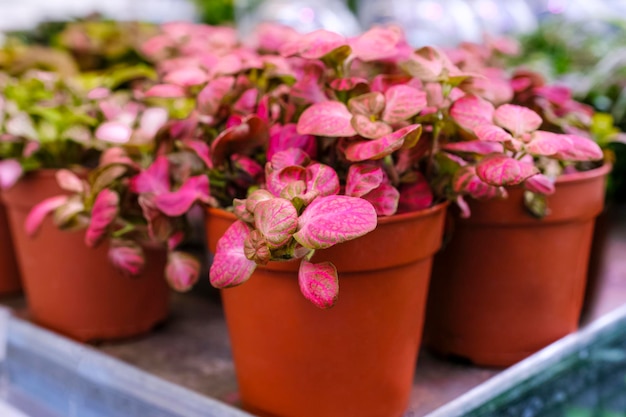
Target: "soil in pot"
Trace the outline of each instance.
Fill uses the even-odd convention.
[[[604,207],[605,177],[611,167],[605,166],[594,170],[561,177],[556,183],[556,193],[548,198],[550,214],[542,219],[533,218],[523,206],[523,190],[518,188],[510,189],[508,198],[503,200],[471,201],[472,216],[468,219],[454,218],[451,239],[436,257],[429,296],[425,334],[425,344],[440,354],[468,359],[475,364],[494,366],[508,366],[526,357],[549,344],[577,329],[586,285],[587,271],[595,219]]]
[[[327,310],[318,309],[301,295],[297,277],[298,262],[271,262],[266,267],[258,268],[248,282],[240,286],[221,291],[230,335],[241,398],[245,408],[260,416],[301,417],[369,417],[399,417],[405,413],[412,384],[417,355],[420,344],[424,307],[433,256],[440,246],[446,207],[442,205],[422,212],[381,219],[375,231],[360,238],[317,253],[313,262],[331,260],[339,271],[339,298],[335,306]],[[216,240],[234,219],[231,214],[210,209],[207,219],[209,246],[214,249]]]
[[[147,258],[145,271],[137,278],[123,276],[115,270],[108,260],[108,249],[106,242],[94,250],[84,245],[84,232],[71,232],[58,230],[50,218],[46,219],[36,236],[30,237],[24,232],[24,221],[33,206],[44,199],[62,193],[57,185],[52,171],[43,171],[26,177],[4,194],[28,304],[30,318],[47,327],[81,341],[109,340],[134,336],[148,331],[167,317],[169,305],[169,289],[163,275],[165,260],[165,251],[157,248],[145,248]]]

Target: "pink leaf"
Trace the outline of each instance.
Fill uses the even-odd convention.
[[[384,172],[380,166],[372,164],[358,163],[350,166],[347,177],[345,194],[349,196],[360,197],[379,187],[382,183],[384,178]]]
[[[103,167],[107,165],[116,164],[127,165],[132,167],[137,168],[137,164],[129,157],[125,150],[119,147],[113,147],[104,151],[100,157],[99,166]]]
[[[400,197],[398,207],[398,213],[403,213],[417,211],[431,207],[433,203],[434,197],[433,192],[428,182],[424,177],[424,176],[418,173],[417,179],[414,183],[401,185],[400,190]]]
[[[296,148],[291,148],[284,150],[280,151],[274,154],[271,159],[271,168],[274,170],[279,170],[289,166],[304,166],[309,164],[310,158],[308,154],[300,149]]]
[[[83,182],[77,175],[70,171],[66,169],[59,169],[55,174],[56,180],[60,187],[65,190],[77,193],[81,193],[85,191],[85,186]]]
[[[474,141],[470,141],[451,143],[447,144],[442,148],[448,151],[453,152],[474,153],[482,155],[485,155],[496,152],[502,152],[503,150],[502,144],[495,142],[489,142],[477,140],[472,140]]]
[[[377,139],[389,134],[393,131],[392,127],[386,123],[381,121],[372,121],[368,116],[357,114],[352,119],[351,123],[354,128],[359,135],[365,138],[372,139]]]
[[[306,169],[306,186],[308,191],[318,191],[321,196],[325,196],[338,194],[340,189],[339,177],[334,169],[326,165],[318,163],[310,164]]]
[[[89,247],[93,248],[99,244],[105,236],[106,231],[118,215],[120,202],[118,194],[110,189],[104,189],[97,194],[92,208],[91,219],[85,235],[85,244]]]
[[[348,137],[357,134],[351,124],[352,115],[346,106],[342,103],[335,101],[326,101],[328,102],[317,103],[310,106],[301,115],[297,125],[297,133],[301,135],[310,135],[336,137]]]
[[[398,190],[390,184],[382,183],[382,184],[362,197],[364,199],[370,202],[374,207],[378,216],[390,216],[396,213],[398,209],[400,194]]]
[[[257,189],[251,193],[245,201],[245,206],[246,210],[250,213],[254,213],[256,206],[261,202],[273,199],[275,196],[271,193],[266,190],[261,189]]]
[[[494,114],[494,121],[500,126],[511,132],[513,136],[518,137],[525,133],[529,133],[534,131],[540,127],[542,123],[541,117],[534,111],[528,108],[516,105],[508,104],[503,104],[497,108]]]
[[[95,137],[100,140],[111,143],[122,144],[127,143],[130,139],[132,135],[132,129],[126,124],[121,122],[115,121],[110,121],[102,124],[98,127],[95,133]]]
[[[347,44],[346,38],[336,33],[321,29],[309,33],[300,37],[289,44],[284,45],[280,52],[284,55],[289,55],[298,54],[302,57],[308,59],[319,59],[339,47]]]
[[[213,116],[217,114],[221,103],[224,98],[233,88],[235,80],[233,76],[225,76],[223,77],[218,77],[207,84],[200,92],[197,97],[197,104],[198,110],[201,114]]]
[[[182,68],[172,71],[165,75],[163,79],[166,83],[175,85],[183,87],[189,87],[198,85],[202,84],[207,81],[207,75],[205,71],[197,67],[189,67],[187,68]]]
[[[346,147],[345,154],[347,159],[355,162],[380,159],[403,147],[405,141],[412,142],[421,135],[421,125],[411,125],[398,130],[379,139],[373,140],[360,140],[350,141]]]
[[[166,156],[158,156],[155,160],[146,170],[142,171],[130,180],[130,188],[132,192],[139,193],[164,193],[168,192],[170,187],[169,174],[169,162]]]
[[[471,166],[467,166],[461,168],[456,172],[452,181],[453,190],[457,193],[462,193],[467,194],[477,199],[488,199],[500,196],[504,197],[505,190],[500,187],[488,184],[480,179],[477,175],[475,167]]]
[[[244,242],[244,253],[247,259],[254,261],[258,265],[266,265],[271,259],[271,252],[266,237],[258,230],[252,230],[250,234]]]
[[[186,96],[185,90],[181,87],[176,85],[168,84],[159,84],[150,88],[145,94],[146,97],[174,98],[181,98]]]
[[[350,112],[355,115],[363,115],[368,117],[380,115],[385,107],[385,96],[379,92],[373,92],[364,94],[351,98],[348,102],[348,107]]]
[[[537,131],[532,134],[532,140],[526,144],[526,151],[533,155],[552,156],[557,154],[562,151],[567,149],[571,146],[571,142],[566,135],[563,135],[545,131]]]
[[[296,166],[288,166],[277,171],[275,171],[266,176],[266,185],[269,192],[276,196],[280,196],[283,189],[291,183],[297,181],[302,181],[306,182],[306,170],[304,167]]]
[[[326,96],[324,93],[321,80],[325,71],[325,67],[316,61],[304,65],[303,73],[298,78],[295,84],[292,86],[290,96],[300,99],[306,103],[319,103],[327,100]]]
[[[209,188],[209,179],[205,174],[188,178],[177,191],[160,193],[155,196],[154,202],[159,211],[171,217],[177,217],[186,214],[197,201],[203,202],[208,204],[210,195]]]
[[[23,170],[21,164],[17,160],[13,159],[7,159],[0,161],[0,188],[7,189],[13,186],[23,174]]]
[[[270,248],[277,248],[288,243],[298,226],[298,214],[296,209],[290,201],[282,198],[273,198],[273,199],[260,202],[256,206],[254,210],[255,226],[265,237]]]
[[[349,91],[354,89],[358,87],[367,87],[368,83],[366,79],[358,77],[351,77],[347,78],[339,78],[333,79],[330,83],[330,87],[335,90],[340,91]]]
[[[422,47],[416,51],[410,56],[408,61],[404,63],[405,70],[412,76],[426,82],[433,82],[438,81],[444,69],[444,60],[442,57],[443,53],[437,49],[432,47]]]
[[[256,267],[256,263],[246,258],[244,251],[244,243],[246,239],[250,234],[250,228],[243,222],[239,220],[230,226],[222,237],[218,240],[216,253],[213,260],[210,270],[210,280],[212,285],[218,288],[232,287],[241,284],[249,279]]]
[[[192,151],[203,161],[207,168],[211,169],[213,166],[210,156],[210,149],[209,145],[205,142],[201,140],[188,138],[189,139],[183,139],[182,142],[183,146]]]
[[[110,247],[108,253],[108,258],[115,268],[123,274],[129,276],[136,276],[140,274],[144,268],[145,262],[144,254],[142,248],[134,242],[126,240],[116,239],[111,241]]]
[[[377,215],[373,206],[364,199],[339,195],[316,198],[304,211],[298,221],[298,232],[292,235],[301,245],[310,249],[324,249],[339,243],[359,237],[375,229],[377,222]]]
[[[480,161],[476,167],[476,172],[480,179],[491,185],[500,186],[507,186],[519,184],[528,178],[538,173],[538,169],[532,165],[501,154],[490,154]]]
[[[311,157],[315,158],[317,153],[317,144],[314,137],[311,135],[300,135],[297,131],[296,124],[292,123],[283,126],[277,125],[272,126],[270,133],[270,137],[267,152],[267,159],[271,160],[276,153],[291,148],[299,148]]]
[[[574,135],[565,135],[572,145],[565,149],[564,149],[559,152],[558,157],[565,160],[576,161],[588,161],[599,160],[603,158],[603,153],[600,147],[592,140],[582,137]]]
[[[248,114],[254,112],[257,103],[258,95],[258,90],[255,88],[250,88],[245,91],[239,98],[233,106],[233,110],[244,114]]]
[[[192,255],[179,251],[175,251],[168,254],[167,264],[165,270],[165,277],[172,288],[178,291],[187,291],[197,282],[200,271],[200,262]]]
[[[34,236],[39,229],[43,221],[47,215],[63,205],[68,201],[69,197],[64,195],[51,197],[44,200],[32,208],[25,221],[25,230],[28,236]]]
[[[427,106],[426,93],[415,88],[405,85],[396,85],[389,88],[385,94],[385,99],[386,103],[382,118],[385,122],[393,124],[404,121],[415,115]]]
[[[538,174],[531,177],[527,179],[524,183],[524,188],[534,193],[545,195],[550,195],[555,192],[555,188],[554,183],[551,179],[546,176],[542,174]]]
[[[153,107],[145,110],[141,116],[139,124],[140,130],[148,139],[153,139],[161,128],[165,125],[167,121],[169,116],[167,110],[163,108],[159,108]]]
[[[336,267],[331,262],[325,262],[316,264],[306,261],[304,258],[301,262],[298,274],[298,278],[300,289],[303,295],[316,306],[323,309],[332,307],[336,302],[338,297],[339,285]]]
[[[356,38],[351,44],[355,56],[361,60],[367,62],[387,59],[396,57],[399,53],[397,45],[403,39],[400,31],[391,28],[375,27]]]
[[[467,95],[455,101],[450,110],[450,114],[457,124],[468,131],[472,131],[478,126],[488,124],[486,125],[491,125],[495,110],[493,105],[487,101],[475,95]]]
[[[492,142],[505,142],[514,140],[514,138],[506,131],[502,128],[494,125],[487,124],[485,125],[479,125],[474,128],[474,132],[479,140],[483,141]]]

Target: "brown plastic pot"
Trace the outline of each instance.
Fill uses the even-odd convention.
[[[38,233],[32,238],[24,232],[24,222],[31,208],[45,198],[63,193],[56,184],[53,171],[42,171],[23,178],[12,188],[4,192],[3,197],[6,204],[28,304],[30,318],[44,326],[81,341],[109,340],[130,337],[146,332],[167,317],[169,305],[169,290],[163,275],[165,260],[165,251],[157,248],[145,248],[147,258],[145,271],[137,278],[126,277],[117,272],[110,263],[107,256],[108,248],[105,243],[93,250],[84,245],[84,233],[58,230],[50,218],[46,219]]]
[[[594,170],[560,177],[556,184],[556,193],[548,197],[549,215],[540,220],[529,215],[523,205],[523,190],[519,188],[510,189],[508,199],[470,202],[472,216],[468,219],[454,218],[451,240],[435,258],[425,326],[425,344],[440,354],[465,358],[476,364],[494,366],[509,366],[577,329],[584,294],[594,221],[603,208],[606,176],[610,169],[609,164]]]
[[[0,198],[0,296],[15,294],[21,292],[22,288],[18,266],[12,240],[5,205]]]
[[[424,308],[433,255],[440,248],[445,214],[445,204],[424,211],[380,219],[376,230],[362,237],[316,253],[313,262],[331,260],[338,268],[340,288],[337,304],[329,310],[318,309],[300,294],[297,276],[298,262],[271,262],[266,267],[258,268],[247,283],[221,292],[231,340],[236,371],[242,402],[245,408],[261,416],[302,417],[361,417],[402,416],[406,410],[413,379],[415,364],[420,344]],[[232,214],[211,209],[206,220],[210,248],[214,250],[217,239],[234,220]]]

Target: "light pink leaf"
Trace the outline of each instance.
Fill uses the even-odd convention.
[[[537,168],[532,165],[501,154],[490,154],[480,161],[476,167],[476,172],[480,179],[491,185],[498,186],[507,186],[519,184],[539,172]]]
[[[134,168],[138,168],[137,164],[129,157],[127,153],[123,148],[117,147],[113,147],[105,150],[102,154],[99,161],[99,166],[102,167],[108,165],[114,164],[118,164],[130,166]]]
[[[336,267],[331,262],[326,262],[315,264],[302,259],[298,274],[298,278],[300,289],[303,295],[316,306],[323,309],[332,307],[336,302],[338,297],[339,285]]]
[[[223,76],[215,79],[208,83],[200,92],[197,97],[197,107],[199,112],[204,115],[216,115],[219,109],[221,103],[224,98],[233,88],[235,81],[234,77],[230,76]]]
[[[474,128],[474,132],[479,140],[483,141],[492,142],[505,142],[514,140],[514,138],[506,131],[502,128],[491,124],[487,124],[485,125],[480,125]]]
[[[310,158],[308,154],[302,150],[297,148],[288,148],[288,149],[280,151],[274,154],[271,159],[271,168],[274,170],[279,170],[291,166],[305,166],[309,164]]]
[[[154,203],[158,210],[170,217],[177,217],[186,214],[197,201],[202,202],[208,205],[210,196],[209,183],[209,178],[205,175],[199,175],[188,178],[178,190],[171,192],[166,192],[160,193],[155,196]]]
[[[27,217],[24,225],[27,235],[32,236],[36,234],[45,218],[49,214],[66,203],[70,197],[63,195],[60,196],[51,197],[44,200],[32,208]]]
[[[289,242],[293,234],[297,230],[298,224],[298,214],[296,209],[290,201],[282,198],[273,198],[273,199],[260,202],[257,204],[254,210],[255,226],[265,237],[270,248],[277,248]]]
[[[296,124],[291,123],[283,126],[277,125],[272,126],[270,133],[270,137],[267,152],[267,159],[271,161],[276,153],[282,151],[292,148],[298,148],[313,158],[315,158],[317,154],[317,144],[313,135],[302,135],[298,134]]]
[[[142,271],[145,264],[145,259],[143,249],[136,243],[128,240],[114,239],[111,241],[108,253],[108,258],[115,268],[123,274],[127,276],[138,276]]]
[[[165,75],[163,79],[166,83],[175,85],[183,87],[189,87],[198,85],[202,84],[207,81],[207,75],[205,71],[200,68],[196,67],[188,67],[174,70]]]
[[[525,133],[533,132],[541,126],[542,122],[541,116],[532,110],[528,108],[516,105],[508,104],[503,104],[497,108],[494,114],[494,119],[495,123],[511,132],[513,136],[518,137]]]
[[[170,84],[159,84],[152,87],[146,91],[145,96],[148,97],[173,98],[181,98],[186,96],[186,92],[185,89],[179,86]]]
[[[386,103],[382,118],[386,122],[392,124],[404,121],[415,115],[425,108],[427,104],[426,93],[415,88],[405,85],[396,85],[389,88],[385,93],[385,99]]]
[[[442,57],[443,52],[441,52],[435,48],[426,46],[419,49],[409,56],[409,60],[403,63],[404,69],[412,76],[426,82],[434,82],[438,80],[444,69],[444,61]]]
[[[249,236],[244,240],[244,253],[247,259],[254,261],[258,265],[266,265],[271,259],[271,252],[264,235],[258,230],[252,230]]]
[[[306,191],[306,183],[303,181],[298,181],[288,184],[281,192],[280,197],[288,200],[293,201],[294,198],[302,196]],[[319,192],[316,194],[319,195]]]
[[[421,135],[421,125],[411,125],[398,130],[379,139],[373,140],[356,140],[348,142],[345,152],[346,158],[351,161],[358,162],[368,160],[373,160],[380,159],[403,147],[405,141],[412,142]]]
[[[246,210],[250,213],[254,213],[257,204],[261,202],[273,199],[275,197],[273,194],[266,190],[261,189],[257,189],[251,193],[245,201],[245,206]]]
[[[577,135],[566,135],[568,140],[571,142],[571,146],[558,152],[558,157],[564,160],[577,161],[588,161],[599,160],[603,158],[603,153],[598,144],[591,140]]]
[[[399,53],[397,45],[403,39],[400,31],[390,28],[378,27],[374,27],[363,34],[355,38],[351,43],[354,55],[361,60],[367,62],[387,59],[396,57]]]
[[[130,188],[133,193],[164,193],[169,192],[170,185],[169,174],[169,162],[166,156],[158,156],[155,160],[149,167],[130,179]]]
[[[23,175],[23,170],[21,164],[17,160],[13,159],[5,159],[0,161],[0,188],[7,189],[13,186],[19,179]]]
[[[234,110],[243,114],[248,114],[254,112],[257,102],[259,91],[255,88],[249,88],[240,96],[233,106],[233,110]]]
[[[231,225],[222,237],[218,240],[216,252],[210,270],[210,281],[212,285],[218,288],[224,288],[239,285],[248,280],[256,268],[256,263],[246,258],[244,251],[244,243],[246,239],[250,234],[250,229],[248,225],[242,221],[238,220]]]
[[[343,103],[335,101],[326,101],[328,102],[317,103],[310,106],[301,115],[297,125],[297,133],[301,135],[310,135],[336,137],[348,137],[357,134],[351,124],[352,115],[348,109]]]
[[[340,190],[339,178],[335,170],[329,166],[318,163],[310,164],[306,169],[306,186],[308,191],[318,191],[321,196],[325,196],[338,194]]]
[[[453,190],[457,193],[467,194],[477,199],[488,199],[498,197],[504,197],[505,190],[503,188],[488,184],[480,179],[477,175],[475,167],[471,166],[467,166],[459,169],[455,174],[452,181]]]
[[[555,191],[554,181],[542,174],[538,174],[531,177],[527,179],[524,183],[524,188],[534,193],[545,195],[552,195]]]
[[[196,139],[187,138],[182,140],[182,145],[186,148],[192,151],[203,161],[207,168],[211,169],[213,166],[210,156],[210,148],[208,144],[202,140]]]
[[[413,183],[400,185],[400,197],[398,205],[398,213],[403,213],[417,211],[431,207],[434,200],[433,192],[428,182],[422,174],[418,173],[416,181]]]
[[[354,128],[359,135],[365,138],[372,139],[378,139],[386,135],[390,134],[393,130],[391,126],[384,122],[380,121],[372,121],[368,116],[357,114],[352,118],[351,123]]]
[[[348,171],[345,194],[349,196],[357,197],[361,197],[373,190],[377,188],[382,184],[384,177],[384,173],[381,167],[377,165],[364,163],[357,163],[350,166]]]
[[[359,198],[339,195],[316,198],[304,211],[298,221],[298,232],[292,235],[301,245],[310,249],[324,249],[339,243],[359,237],[375,229],[377,222],[377,215],[373,206],[366,200]]]
[[[85,186],[82,180],[75,174],[69,170],[65,169],[59,169],[55,174],[56,180],[60,187],[65,190],[77,193],[81,193],[85,191]]]
[[[347,40],[342,36],[334,32],[321,29],[309,33],[296,39],[290,44],[286,44],[281,50],[282,55],[289,55],[298,54],[302,57],[308,59],[318,59],[323,57],[337,48],[348,44]]]
[[[221,166],[226,162],[230,156],[236,153],[244,154],[266,144],[269,138],[269,129],[267,123],[262,120],[257,116],[252,114],[245,117],[240,124],[228,128],[220,133],[213,141],[211,145],[211,153],[215,166]]]
[[[354,115],[363,115],[368,117],[373,116],[377,116],[381,114],[385,107],[385,96],[379,92],[373,92],[364,94],[351,98],[348,102],[348,110]]]
[[[120,207],[120,201],[119,196],[116,192],[109,189],[104,189],[97,194],[92,208],[91,219],[85,235],[85,244],[91,248],[95,247],[104,239],[107,228],[111,225],[118,215]]]
[[[455,101],[450,110],[450,114],[457,124],[468,131],[473,131],[477,126],[484,125],[489,125],[493,124],[493,115],[495,111],[494,106],[489,102],[475,95],[466,95]]]
[[[111,143],[119,144],[123,144],[127,143],[130,139],[132,135],[132,129],[126,124],[122,122],[114,121],[110,121],[102,124],[98,127],[95,133],[95,137],[100,140]]]
[[[468,141],[452,143],[447,144],[442,147],[447,151],[453,152],[474,153],[481,155],[485,155],[496,152],[503,152],[503,147],[501,143],[495,142],[491,142],[476,140],[471,140],[473,141]]]
[[[277,171],[272,172],[266,176],[266,186],[269,192],[276,196],[280,196],[284,188],[293,182],[302,181],[306,182],[306,170],[304,167],[296,166],[288,166]]]
[[[362,197],[364,199],[370,202],[374,207],[378,216],[391,216],[397,212],[400,198],[400,193],[396,188],[391,185],[383,182],[382,184]]]
[[[159,130],[165,125],[167,121],[169,116],[167,110],[163,108],[153,107],[151,108],[147,108],[142,114],[140,118],[139,125],[140,130],[146,137],[150,139],[154,139]]]
[[[545,131],[537,131],[532,134],[532,140],[526,144],[526,151],[533,155],[552,156],[557,154],[562,151],[567,149],[572,146],[571,142],[567,136]]]
[[[173,289],[183,292],[188,290],[198,281],[200,270],[200,262],[192,255],[179,251],[169,252],[165,272],[165,278]]]
[[[317,61],[313,61],[305,65],[301,74],[298,78],[296,82],[291,88],[290,96],[301,100],[306,103],[318,103],[328,100],[323,90],[322,77],[326,68]]]
[[[358,77],[351,77],[347,78],[339,78],[333,79],[330,83],[330,87],[335,90],[340,91],[349,91],[354,89],[358,87],[367,87],[368,83],[366,79]]]

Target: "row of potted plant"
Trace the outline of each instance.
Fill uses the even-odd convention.
[[[27,95],[30,103],[11,113],[21,102],[4,87],[6,140],[13,153],[2,154],[0,177],[15,180],[30,159],[40,160],[45,144],[75,146],[95,164],[82,159],[43,168],[58,168],[53,176],[39,169],[2,193],[11,217],[26,226],[13,225],[22,275],[35,265],[59,275],[25,287],[34,318],[57,329],[63,315],[87,317],[85,310],[94,302],[85,295],[68,299],[55,315],[35,309],[36,297],[62,299],[58,288],[77,287],[104,301],[99,327],[109,329],[136,311],[150,312],[140,326],[117,334],[84,332],[85,322],[61,331],[82,339],[128,335],[131,330],[145,330],[164,317],[167,307],[165,286],[136,288],[162,270],[173,288],[184,290],[197,281],[201,262],[178,248],[188,229],[187,213],[197,204],[206,207],[206,234],[214,256],[209,279],[222,293],[243,406],[258,413],[286,416],[403,415],[408,399],[428,301],[426,343],[441,353],[466,357],[479,364],[507,366],[577,328],[594,219],[603,207],[604,177],[610,168],[599,146],[591,139],[590,110],[533,72],[503,68],[499,56],[511,52],[511,43],[494,40],[445,52],[432,47],[411,49],[398,27],[375,28],[353,39],[322,30],[305,35],[280,25],[260,25],[254,38],[241,43],[232,28],[181,23],[164,25],[135,50],[150,67],[109,68],[128,75],[112,87],[102,74],[82,73],[76,79],[88,79],[74,100],[65,87]],[[95,280],[124,286],[126,302],[110,301]],[[17,79],[6,77],[7,85],[55,78],[51,73],[29,72]],[[447,215],[449,244],[435,259],[430,295],[428,291],[434,257],[442,245]],[[82,282],[67,284],[69,270],[80,270]],[[79,262],[98,251],[102,260],[79,267]],[[47,239],[65,252],[57,256],[43,243]],[[119,272],[140,278],[115,277],[106,257]],[[66,132],[78,128],[84,132],[80,140]],[[67,256],[69,242],[84,244]],[[62,258],[64,266],[52,268],[47,262]]]

